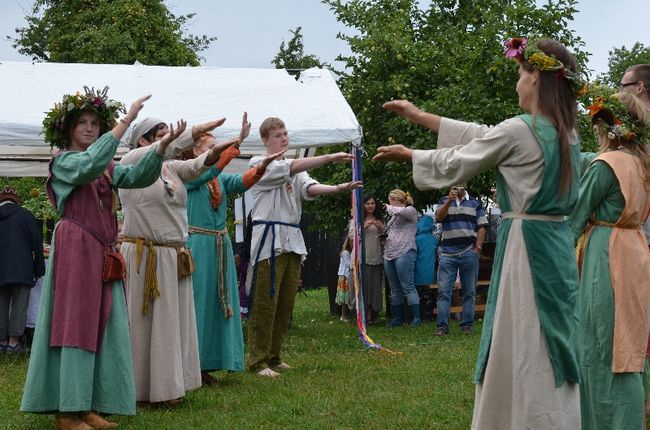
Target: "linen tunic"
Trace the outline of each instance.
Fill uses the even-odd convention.
[[[102,281],[103,245],[87,231],[63,218],[56,226],[50,253],[51,264],[47,265],[21,409],[27,412],[73,412],[94,410],[102,413],[134,415],[136,409],[132,359],[125,296],[121,280],[106,285]],[[55,198],[58,212],[64,216],[74,214],[77,218],[114,241],[117,235],[115,214],[111,211],[112,191],[107,180],[102,174],[113,158],[119,142],[109,131],[83,152],[67,151],[55,156],[50,166],[51,176],[47,186],[50,193]],[[50,347],[51,324],[60,324],[64,332],[101,330],[98,315],[85,313],[89,289],[104,290],[109,288],[111,300],[107,322],[101,333],[95,333],[95,338],[101,338],[101,346],[97,352],[70,345],[65,341],[64,346]],[[125,188],[150,185],[159,174],[162,160],[154,151],[146,151],[139,163],[132,166],[115,164],[112,173],[113,185]],[[63,308],[69,313],[53,316],[54,304],[66,288],[87,291],[86,295],[66,302]],[[70,277],[60,277],[58,272],[70,273]],[[70,312],[74,313],[72,319],[68,318]]]
[[[578,300],[579,323],[578,338],[578,352],[580,360],[581,382],[580,386],[582,429],[613,429],[642,428],[644,417],[643,411],[644,393],[642,375],[647,335],[648,299],[650,295],[650,254],[646,252],[647,244],[641,232],[630,230],[624,231],[627,237],[615,237],[613,227],[598,225],[589,228],[586,234],[581,262],[582,272]],[[623,162],[617,173],[606,161],[598,159],[591,164],[582,179],[579,199],[570,221],[575,237],[581,237],[590,218],[613,225],[621,219],[624,210],[636,212],[634,222],[640,225],[644,215],[643,207],[647,198],[638,166],[631,154],[619,153],[606,153],[604,157],[615,156]],[[616,348],[616,325],[622,322],[614,316],[621,312],[631,318],[629,322],[647,332],[636,337],[636,353],[631,353],[635,348]],[[620,258],[610,258],[619,251],[618,246],[636,247],[630,268],[620,267]],[[621,190],[620,174],[629,175],[638,188],[632,193],[635,199],[627,202]],[[630,274],[634,280],[622,284],[619,291],[611,282],[614,275],[620,278]],[[615,353],[622,357],[617,361],[625,364],[630,368],[623,372],[614,370],[613,365]],[[623,340],[635,331],[623,329]]]
[[[503,219],[498,235],[495,259],[474,382],[477,384],[472,429],[578,429],[580,425],[577,360],[574,347],[576,326],[575,301],[578,278],[571,231],[561,217],[570,213],[577,199],[579,151],[577,143],[571,146],[572,183],[565,195],[559,195],[559,155],[556,131],[544,117],[525,115],[507,120],[492,128],[448,119],[442,119],[438,140],[438,150],[429,151],[415,150],[413,156],[413,174],[415,185],[420,189],[439,188],[465,182],[479,173],[496,166],[498,170],[498,202],[503,211],[513,213],[515,217]]]
[[[201,387],[201,380],[196,323],[191,276],[178,278],[177,267],[177,252],[175,248],[166,246],[156,246],[156,273],[160,295],[150,302],[147,315],[143,315],[143,311],[146,265],[148,250],[144,247],[140,264],[137,264],[137,247],[135,243],[123,242],[121,249],[127,264],[126,282],[137,401],[159,402],[183,397],[187,391]],[[184,161],[173,160],[165,161],[159,178],[150,187],[134,190],[119,190],[124,210],[123,237],[143,238],[158,244],[184,244],[188,238],[187,193],[184,183],[197,178],[210,167],[204,164],[208,152],[195,159]],[[135,163],[142,155],[146,147],[130,151],[121,159],[124,164]]]
[[[219,277],[219,254],[217,237],[200,233],[191,233],[188,242],[196,263],[196,269],[192,276],[201,370],[206,371],[221,369],[231,371],[244,371],[244,348],[240,310],[238,282],[231,240],[227,231],[220,238],[223,273],[224,278]],[[188,192],[187,209],[190,226],[216,231],[226,229],[228,194],[241,193],[246,191],[240,174],[232,174],[220,173],[214,166],[199,178],[186,184]],[[221,202],[216,210],[211,206],[210,199],[211,195],[206,183],[217,177],[221,194]],[[233,317],[225,319],[219,296],[219,286],[225,278],[225,283],[222,287],[233,312]]]

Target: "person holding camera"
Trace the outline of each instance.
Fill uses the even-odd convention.
[[[436,336],[443,336],[449,333],[449,319],[452,290],[458,273],[460,278],[462,290],[462,319],[460,327],[463,333],[468,335],[472,334],[476,288],[478,276],[479,259],[488,221],[481,203],[466,192],[465,185],[461,184],[451,188],[449,195],[440,199],[435,215],[436,221],[442,224],[441,251],[438,272],[437,325]]]

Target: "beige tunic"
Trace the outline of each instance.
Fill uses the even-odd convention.
[[[178,279],[176,249],[166,247],[156,247],[156,271],[160,296],[151,302],[146,317],[142,311],[147,254],[146,246],[143,252],[140,268],[136,267],[136,244],[124,242],[121,249],[127,264],[126,288],[134,367],[137,401],[159,402],[183,397],[187,391],[201,387],[201,379],[192,284],[192,276]],[[195,159],[186,161],[169,160],[163,163],[162,178],[147,188],[119,191],[125,214],[122,235],[126,237],[143,238],[159,243],[185,243],[188,235],[188,225],[186,207],[187,192],[184,183],[195,178],[208,169],[204,164],[207,153]],[[122,161],[123,165],[134,163],[141,155],[141,151],[137,149],[126,154]]]
[[[567,429],[576,430],[580,429],[579,392],[577,384],[564,383],[559,388],[555,387],[553,369],[541,327],[534,294],[531,270],[521,227],[523,221],[514,218],[507,243],[494,318],[492,342],[483,380],[476,388],[472,428],[481,430],[528,429]],[[512,118],[493,127],[489,127],[447,119],[442,120],[438,140],[438,150],[432,151],[415,150],[413,156],[413,181],[419,189],[439,188],[465,182],[481,172],[497,166],[507,185],[508,196],[514,213],[525,212],[540,189],[544,171],[544,162],[542,150],[527,125],[521,119]]]

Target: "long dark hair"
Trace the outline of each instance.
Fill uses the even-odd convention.
[[[365,203],[367,203],[371,199],[375,201],[375,209],[372,213],[372,214],[376,219],[380,220],[382,219],[382,215],[380,205],[376,198],[371,194],[369,194],[364,196],[364,210],[363,215],[364,213],[364,219],[366,215],[365,207]]]
[[[539,72],[540,84],[538,88],[538,108],[541,114],[548,118],[557,130],[560,144],[560,192],[565,193],[569,189],[572,179],[572,173],[569,152],[569,146],[575,137],[575,131],[577,116],[577,107],[576,96],[565,79],[558,78],[556,72],[550,71]],[[564,45],[557,41],[549,39],[541,39],[536,43],[536,47],[546,54],[554,57],[563,63],[565,67],[574,73],[578,72],[575,58]],[[521,63],[523,68],[530,72],[535,70],[533,66],[524,59]]]

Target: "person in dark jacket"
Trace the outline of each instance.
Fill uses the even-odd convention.
[[[0,348],[0,353],[17,353],[22,352],[22,346],[20,342],[25,330],[26,314],[30,292],[37,279],[43,275],[45,271],[41,228],[30,211],[20,206],[20,199],[15,189],[10,187],[5,187],[0,192]]]

